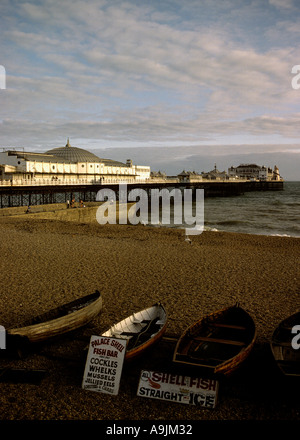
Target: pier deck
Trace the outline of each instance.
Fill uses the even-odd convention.
[[[98,191],[104,188],[108,188],[114,190],[118,196],[119,183],[103,183],[81,184],[50,184],[40,185],[34,184],[20,185],[14,184],[9,186],[5,185],[0,186],[0,208],[7,207],[60,203],[64,203],[75,198],[76,201],[91,202],[96,201],[96,196]],[[174,188],[185,189],[183,188],[200,189],[204,189],[204,197],[224,197],[241,195],[249,191],[274,191],[283,190],[284,181],[211,181],[185,182],[169,181],[162,181],[127,183],[127,191],[137,188],[144,189],[150,193],[151,189]]]

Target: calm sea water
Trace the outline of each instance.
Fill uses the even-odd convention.
[[[281,191],[262,191],[248,192],[243,195],[230,197],[221,197],[205,198],[204,205],[204,217],[205,221],[204,228],[207,231],[222,231],[253,234],[266,235],[300,237],[300,182],[284,182],[284,189]]]
[[[258,191],[246,193],[240,196],[224,198],[222,197],[205,199],[204,211],[205,223],[205,230],[214,230],[253,234],[272,235],[300,237],[300,182],[284,182],[284,189],[281,191]]]

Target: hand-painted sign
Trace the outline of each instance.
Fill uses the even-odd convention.
[[[142,370],[137,395],[139,396],[152,398],[187,404],[188,404],[210,408],[214,408],[216,404],[218,388],[218,383],[215,379],[192,377],[184,376],[166,373],[148,371]]]
[[[90,342],[82,385],[83,389],[117,395],[118,394],[120,381],[126,349],[126,342],[125,340],[108,337],[96,336],[92,336]]]

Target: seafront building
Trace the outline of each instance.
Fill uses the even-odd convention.
[[[217,169],[217,165],[215,163],[214,169],[208,172],[202,172],[202,175],[203,179],[212,180],[222,180],[222,181],[230,179],[229,178],[229,177],[225,171],[222,171],[222,172]]]
[[[214,169],[210,171],[199,174],[194,171],[187,171],[183,170],[177,177],[180,182],[185,183],[192,183],[210,181],[220,182],[235,181],[278,181],[282,180],[278,168],[275,164],[274,170],[269,167],[261,166],[254,164],[242,164],[237,167],[232,166],[228,169],[228,173],[225,171],[219,171],[215,163]]]
[[[44,153],[33,153],[21,151],[9,150],[0,153],[0,179],[2,183],[9,182],[16,184],[67,184],[115,183],[124,182],[131,183],[147,181],[150,177],[150,166],[144,166],[134,165],[129,158],[126,163],[124,163],[109,159],[103,159],[84,149],[71,146],[68,139],[67,144],[63,147],[54,148]]]
[[[101,185],[126,183],[131,184],[145,183],[196,184],[203,182],[258,181],[282,181],[277,165],[273,171],[271,168],[254,164],[242,164],[237,167],[230,166],[228,173],[218,170],[215,163],[214,169],[208,172],[183,171],[176,176],[168,176],[164,173],[151,171],[148,165],[134,165],[130,158],[124,163],[114,160],[100,158],[94,154],[84,149],[71,146],[68,138],[66,146],[54,148],[44,153],[18,151],[14,149],[6,149],[0,153],[0,186],[19,185],[89,185]]]
[[[255,164],[242,164],[237,167],[231,166],[228,170],[228,174],[229,178],[233,179],[254,180],[266,181],[269,180],[281,180],[278,167],[275,165],[274,169],[264,166],[259,166]]]

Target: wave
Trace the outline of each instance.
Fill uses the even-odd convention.
[[[256,235],[260,236],[273,237],[279,237],[296,238],[300,239],[300,235],[294,235],[283,233],[268,233],[270,234],[260,231],[262,232],[258,232],[250,231],[252,232],[238,231],[231,231],[221,230],[216,228],[212,228],[206,227],[203,229],[207,232],[233,232],[236,234]]]
[[[297,237],[287,234],[270,234],[270,236],[283,237],[287,237],[300,238],[300,237],[295,236]]]
[[[212,227],[214,228],[211,228],[207,226],[205,226],[204,229],[204,231],[213,232],[220,232],[220,230],[216,228]]]
[[[292,206],[290,207],[296,206],[300,206],[300,202],[290,201],[292,202],[284,202],[283,205],[285,205],[289,207]]]
[[[300,234],[299,233],[295,235],[294,234],[279,232],[267,232],[266,229],[261,229],[253,228],[253,230],[247,229],[249,230],[224,229],[220,228],[221,229],[212,226],[212,227],[205,225],[204,227],[204,231],[207,232],[229,232],[239,234],[253,235],[260,236],[266,236],[281,237],[300,238]],[[175,226],[175,228],[184,229],[186,229],[181,226]]]
[[[213,222],[215,223],[211,223],[211,224],[227,226],[244,225],[248,225],[250,224],[249,221],[243,220],[220,220],[218,221]],[[209,225],[209,222],[208,223]]]

